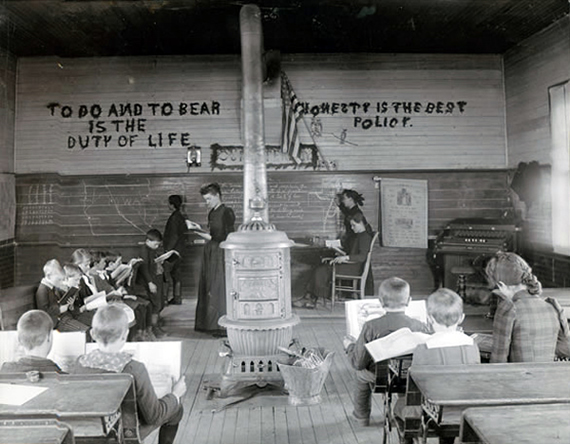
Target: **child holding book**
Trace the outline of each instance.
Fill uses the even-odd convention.
[[[159,230],[155,229],[151,229],[147,231],[144,245],[141,248],[139,256],[142,260],[139,265],[135,283],[135,291],[137,295],[144,298],[150,302],[152,310],[151,321],[152,331],[156,337],[163,337],[167,335],[165,331],[160,328],[158,322],[159,318],[159,314],[163,307],[162,291],[163,275],[163,271],[162,267],[157,260],[159,257],[158,250],[162,242],[162,236]]]
[[[98,345],[97,349],[78,358],[74,373],[96,373],[105,372],[126,373],[133,376],[136,392],[137,410],[141,427],[146,433],[141,433],[142,437],[154,429],[160,427],[158,444],[173,444],[183,412],[181,398],[186,394],[186,384],[183,377],[173,385],[172,392],[158,399],[152,385],[148,371],[144,364],[132,359],[130,354],[122,351],[128,337],[128,320],[124,311],[115,304],[109,304],[98,309],[93,319],[92,336]]]
[[[408,328],[412,331],[428,333],[428,327],[423,323],[406,315],[405,310],[410,301],[410,286],[405,280],[395,277],[383,281],[379,288],[379,297],[386,312],[383,316],[368,321],[364,324],[361,332],[355,343],[348,341],[344,343],[351,365],[356,370],[356,392],[353,400],[354,408],[352,415],[357,424],[365,426],[369,425],[371,408],[371,392],[375,379],[375,363],[365,347],[366,344],[376,339],[384,337],[402,328]]]
[[[75,309],[80,307],[76,303],[74,292],[69,292],[66,282],[66,276],[63,268],[56,259],[51,259],[45,263],[43,269],[44,275],[36,291],[36,305],[38,309],[47,313],[50,317],[54,326],[60,331],[64,332],[69,331],[87,331],[89,328],[89,324],[76,319],[79,314]]]
[[[18,321],[17,328],[18,342],[24,351],[24,355],[17,361],[3,363],[1,372],[26,372],[30,371],[51,372],[62,372],[58,365],[49,359],[47,357],[51,350],[53,343],[53,338],[52,333],[54,325],[50,316],[45,312],[41,310],[30,310],[23,314]]]

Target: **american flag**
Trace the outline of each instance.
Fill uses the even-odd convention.
[[[302,162],[299,156],[300,148],[300,143],[298,127],[298,123],[303,117],[299,101],[286,74],[282,72],[281,95],[283,104],[282,109],[282,129],[281,144],[282,152],[287,152],[292,159],[298,164]]]

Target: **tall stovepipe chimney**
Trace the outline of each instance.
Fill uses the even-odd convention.
[[[257,5],[250,4],[242,6],[240,13],[241,50],[242,58],[242,75],[243,79],[242,92],[243,103],[242,114],[244,141],[244,177],[243,224],[250,222],[255,211],[264,222],[268,222],[267,187],[265,156],[264,132],[263,91],[263,73],[262,64],[263,40],[261,22],[261,12]]]
[[[292,335],[292,327],[299,322],[299,317],[291,313],[290,268],[290,248],[293,243],[284,232],[276,230],[268,221],[268,199],[265,160],[262,78],[262,44],[261,13],[257,5],[244,5],[240,12],[243,82],[244,185],[244,220],[237,232],[230,234],[220,246],[224,249],[226,280],[226,314],[220,318],[219,324],[227,329],[228,337],[223,354],[228,360],[222,376],[221,395],[226,395],[241,385],[283,383],[277,365],[280,347],[289,347]]]

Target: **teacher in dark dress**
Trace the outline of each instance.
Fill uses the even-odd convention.
[[[209,209],[208,218],[209,233],[197,230],[197,234],[209,241],[204,249],[198,292],[198,298],[195,321],[195,330],[219,334],[223,332],[218,323],[218,319],[226,313],[224,252],[220,247],[220,243],[226,240],[229,233],[234,232],[235,216],[233,210],[223,204],[221,200],[222,196],[220,186],[215,182],[201,187],[200,192]]]

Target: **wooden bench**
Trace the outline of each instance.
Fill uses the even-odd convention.
[[[22,314],[29,310],[36,308],[35,296],[37,285],[28,285],[24,286],[11,287],[4,289],[0,289],[0,330],[15,330],[18,320]]]

